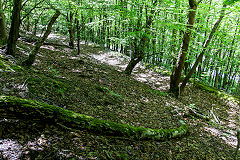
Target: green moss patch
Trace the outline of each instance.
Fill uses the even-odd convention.
[[[193,82],[196,87],[206,91],[206,92],[213,93],[226,100],[230,101],[234,101],[238,103],[239,103],[239,99],[231,95],[227,94],[227,93],[216,88],[208,85],[204,83],[195,81]]]
[[[196,86],[196,87],[206,91],[210,93],[220,94],[218,93],[220,92],[217,88],[213,87],[212,87],[208,85],[201,82],[194,81],[194,83]]]
[[[67,85],[64,83],[60,81],[53,79],[50,78],[42,75],[39,76],[31,77],[27,79],[28,85],[28,89],[29,87],[30,92],[37,94],[45,94],[47,92],[53,92],[58,94],[62,96],[63,97],[65,96],[65,92],[67,89]]]
[[[5,58],[0,58],[0,70],[4,72],[16,72],[23,71],[22,67],[17,65],[13,64],[10,62],[6,60],[3,59]]]
[[[168,94],[164,92],[162,92],[158,90],[152,89],[153,90],[148,90],[150,93],[155,94],[166,97]]]

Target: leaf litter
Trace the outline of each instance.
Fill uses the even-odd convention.
[[[122,72],[130,58],[90,45],[81,44],[81,55],[76,55],[76,50],[71,50],[60,46],[42,47],[33,68],[22,72],[13,72],[7,73],[1,72],[0,85],[0,94],[18,96],[29,99],[33,99],[95,117],[101,119],[137,126],[142,126],[152,128],[173,128],[179,126],[179,120],[183,119],[189,123],[190,127],[190,133],[184,137],[161,142],[155,141],[138,141],[120,137],[112,137],[97,133],[90,132],[85,130],[79,131],[70,131],[55,125],[42,122],[27,121],[21,120],[2,119],[0,125],[0,158],[5,159],[155,159],[232,159],[237,140],[235,136],[238,123],[238,112],[239,108],[238,104],[221,99],[216,95],[202,90],[191,84],[187,86],[186,91],[178,100],[168,95],[167,91],[169,87],[169,76],[159,74],[145,68],[143,64],[138,65],[135,69],[132,76],[126,76]],[[219,118],[222,123],[208,122],[199,118],[185,116],[187,106],[192,104],[196,105],[202,112],[206,113],[213,108],[215,113]],[[18,44],[19,53],[17,59],[21,60],[26,58],[24,48],[32,48],[32,44],[19,41]],[[107,94],[99,90],[98,87],[104,87],[115,94]],[[115,95],[120,95],[121,99],[117,101]]]

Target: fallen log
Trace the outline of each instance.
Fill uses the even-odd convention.
[[[121,136],[126,137],[132,139],[141,139],[164,140],[168,140],[169,138],[173,138],[180,137],[184,135],[188,132],[188,125],[184,121],[180,121],[182,125],[178,128],[170,129],[153,129],[141,127],[136,127],[117,123],[105,120],[100,120],[93,117],[81,114],[59,107],[50,105],[37,101],[24,99],[12,96],[0,96],[0,117],[5,118],[9,118],[31,120],[36,120],[49,122],[53,122],[61,125],[75,130],[84,129],[96,132],[101,134],[115,136]]]

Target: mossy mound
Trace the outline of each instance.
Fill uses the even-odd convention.
[[[222,98],[229,101],[233,101],[237,103],[239,103],[239,99],[233,96],[228,94],[225,92],[214,87],[210,86],[209,85],[202,82],[196,81],[193,82],[196,87],[201,89],[207,92],[216,94],[218,96],[221,98]]]
[[[217,88],[210,86],[204,83],[198,81],[194,81],[194,83],[196,86],[196,87],[206,91],[210,93],[212,93],[219,94],[220,92]]]
[[[170,138],[174,138],[184,136],[188,131],[188,125],[183,121],[181,121],[181,125],[179,128],[171,129],[153,129],[141,127],[136,127],[104,120],[100,120],[93,117],[81,114],[59,107],[50,105],[36,101],[23,99],[17,97],[9,96],[0,96],[0,117],[7,118],[28,119],[45,121],[49,122],[53,122],[70,129],[85,129],[104,134],[116,136],[121,136],[126,137],[132,139],[145,139],[162,140],[166,140]]]

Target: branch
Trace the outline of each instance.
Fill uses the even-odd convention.
[[[46,0],[43,0],[35,4],[35,5],[25,16],[21,19],[21,23],[27,16],[29,16],[32,11],[40,4]]]

